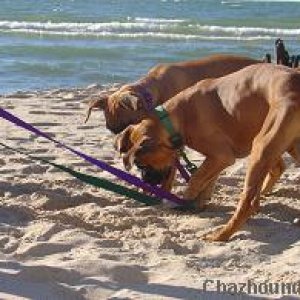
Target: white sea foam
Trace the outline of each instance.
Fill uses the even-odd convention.
[[[181,23],[187,21],[183,19],[170,19],[154,18],[143,18],[137,17],[133,19],[137,21],[137,22],[141,21],[139,22],[157,23]]]
[[[300,29],[271,28],[226,26],[204,25],[190,22],[186,20],[156,19],[144,18],[137,18],[123,22],[118,21],[98,23],[64,23],[40,22],[0,21],[0,32],[13,32],[44,35],[94,36],[98,37],[143,38],[178,39],[205,39],[209,40],[213,39],[234,40],[264,40],[273,39],[279,36],[286,38],[300,38]]]
[[[111,22],[95,23],[68,23],[38,22],[29,22],[7,21],[0,21],[0,30],[6,29],[6,30],[10,29],[29,30],[27,29],[44,31],[58,30],[62,32],[76,32],[81,33],[88,32],[100,32],[104,30],[126,30],[149,29],[153,29],[162,30],[166,29],[169,25],[158,24],[146,22],[119,22],[115,21]]]
[[[179,40],[231,40],[242,41],[265,40],[272,40],[276,37],[267,35],[261,36],[251,36],[247,37],[243,36],[221,36],[209,35],[211,36],[204,35],[180,34],[162,33],[154,32],[132,33],[117,33],[109,32],[105,31],[91,34],[92,33],[67,32],[55,31],[43,31],[31,29],[24,30],[18,29],[13,29],[12,32],[20,33],[37,34],[43,35],[72,36],[76,37],[77,36],[93,36],[97,37],[118,38],[151,38],[156,39]]]
[[[300,34],[300,28],[298,29],[290,29],[272,28],[250,27],[242,27],[230,26],[226,27],[222,26],[200,25],[189,25],[189,27],[195,27],[202,31],[207,32],[213,32],[228,33],[238,35],[264,34],[283,35],[295,36],[299,36]]]

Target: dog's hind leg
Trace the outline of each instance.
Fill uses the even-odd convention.
[[[273,188],[277,181],[285,170],[285,166],[284,162],[282,158],[279,158],[274,164],[269,171],[264,181],[262,188],[261,194],[265,195],[271,192]],[[296,162],[300,163],[300,140],[296,141],[292,145],[287,151],[292,157]]]
[[[250,162],[247,171],[244,187],[236,211],[226,225],[222,228],[206,235],[204,239],[212,241],[227,241],[235,232],[241,228],[251,215],[259,209],[259,200],[261,188],[264,180],[268,172],[275,162],[291,145],[297,136],[300,129],[300,124],[297,124],[298,120],[295,110],[283,107],[275,110],[270,111],[258,136],[255,138],[250,156]]]
[[[288,150],[287,152],[293,157],[296,162],[300,163],[300,139],[297,139],[293,144]]]
[[[271,192],[273,188],[277,181],[285,170],[285,165],[283,160],[280,156],[274,163],[268,172],[266,177],[264,181],[262,186],[261,193],[265,195]]]

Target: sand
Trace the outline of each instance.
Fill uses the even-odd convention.
[[[284,158],[288,167],[272,195],[263,198],[261,212],[253,218],[228,243],[209,243],[201,240],[201,236],[210,229],[226,222],[235,207],[243,183],[246,160],[241,160],[224,172],[218,181],[213,199],[204,213],[184,213],[160,206],[156,207],[146,207],[131,200],[87,185],[52,167],[32,161],[25,156],[0,148],[0,299],[232,299],[234,284],[251,283],[260,284],[260,296],[253,292],[238,295],[239,299],[285,298],[281,295],[264,294],[263,283],[296,283],[300,278],[300,226],[292,222],[300,216],[300,168],[288,157]],[[69,145],[122,169],[121,160],[112,147],[113,136],[105,127],[104,119],[101,113],[95,111],[87,124],[83,124],[87,98],[107,87],[93,85],[83,89],[56,90],[18,93],[0,98],[0,106],[6,109]],[[106,177],[118,182],[115,178],[45,140],[12,125],[1,119],[0,141],[9,145],[69,166],[75,169],[89,174]],[[181,194],[186,185],[179,177],[173,192]],[[190,152],[190,156],[198,165],[203,158],[200,154]],[[220,294],[225,284],[228,293]],[[284,299],[295,298],[300,295],[295,294]]]

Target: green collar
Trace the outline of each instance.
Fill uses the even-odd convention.
[[[183,144],[182,138],[178,132],[176,132],[170,119],[168,113],[162,105],[161,105],[154,108],[154,112],[160,120],[168,132],[170,136],[170,140],[173,147],[173,148],[178,149],[182,148]]]

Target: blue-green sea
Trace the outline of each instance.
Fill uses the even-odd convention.
[[[300,54],[300,1],[200,0],[45,0],[1,0],[0,11],[0,95],[21,90],[39,90],[53,88],[84,86],[93,83],[105,84],[133,81],[146,72],[149,68],[158,63],[193,59],[215,53],[236,53],[261,59],[267,51],[273,55],[275,38],[282,37],[289,52],[293,54]]]

